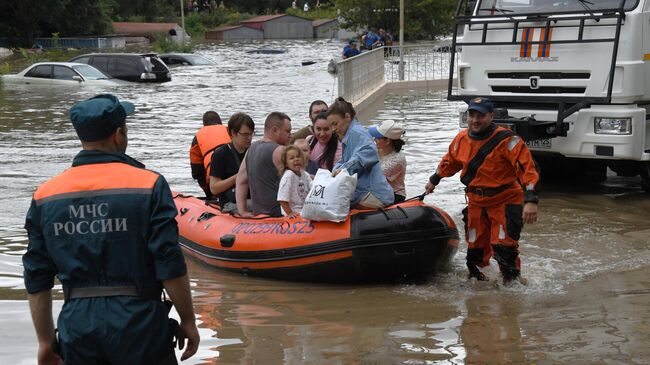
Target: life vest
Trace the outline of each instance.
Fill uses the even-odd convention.
[[[210,172],[210,166],[212,155],[215,149],[220,146],[231,142],[231,139],[228,133],[227,127],[223,125],[212,125],[203,127],[196,133],[197,143],[203,158],[203,163],[206,173],[206,182],[209,182]]]

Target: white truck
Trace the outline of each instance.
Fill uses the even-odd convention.
[[[641,175],[643,189],[650,194],[650,19],[650,0],[458,0],[452,44],[448,99],[468,101],[477,96],[489,96],[497,108],[494,115],[498,123],[509,127],[524,138],[545,172],[547,166],[568,165],[570,170],[595,170],[598,177],[605,178],[606,166],[621,176]],[[453,71],[457,72],[456,84],[452,82]]]

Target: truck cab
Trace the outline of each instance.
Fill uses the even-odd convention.
[[[452,45],[448,99],[468,101],[477,96],[489,96],[495,104],[495,121],[512,129],[526,140],[535,158],[548,164],[566,163],[571,169],[586,168],[601,172],[604,179],[607,166],[620,175],[628,176],[641,175],[643,188],[650,193],[650,55],[650,0],[460,0],[457,7]],[[452,80],[456,71],[456,84]],[[465,116],[461,113],[461,125]]]

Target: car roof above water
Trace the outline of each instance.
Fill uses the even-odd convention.
[[[31,65],[27,68],[40,65],[52,65],[73,66],[89,66],[88,64],[76,62],[65,62],[47,61],[43,61],[45,62],[39,62]]]
[[[73,58],[77,58],[87,56],[133,56],[144,57],[142,56],[151,57],[156,57],[159,55],[155,53],[86,53],[88,54],[83,54],[75,57]]]

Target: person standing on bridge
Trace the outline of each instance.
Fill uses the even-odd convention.
[[[186,266],[178,241],[177,212],[168,184],[162,175],[145,169],[141,163],[125,154],[128,143],[126,117],[134,111],[133,103],[119,101],[114,95],[102,94],[76,104],[70,110],[70,118],[84,149],[73,159],[72,167],[41,185],[34,194],[25,222],[29,240],[27,251],[23,257],[24,277],[31,313],[39,344],[38,364],[59,364],[62,358],[66,364],[177,364],[172,337],[177,337],[179,348],[185,347],[185,339],[190,340],[180,360],[190,358],[197,350],[200,339],[196,326]],[[58,331],[54,327],[52,312],[52,291],[55,275],[62,284],[65,300],[58,318]],[[180,328],[167,317],[172,303],[160,301],[164,286],[181,319]]]
[[[494,257],[497,262],[505,284],[510,284],[515,279],[525,285],[526,281],[521,277],[518,242],[523,224],[531,224],[536,222],[538,197],[537,188],[539,177],[533,158],[524,141],[511,131],[493,123],[493,104],[488,98],[478,97],[469,101],[468,114],[468,128],[458,133],[425,187],[425,194],[432,193],[442,178],[452,176],[461,171],[461,181],[466,187],[467,206],[463,211],[466,240],[468,244],[466,263],[469,270],[469,278],[485,281],[489,280],[478,268],[488,266],[490,258]]]

